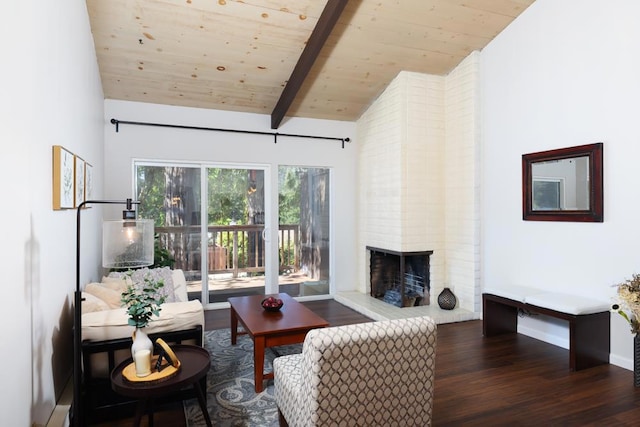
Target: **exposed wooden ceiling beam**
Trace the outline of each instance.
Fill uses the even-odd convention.
[[[277,129],[284,117],[315,61],[342,12],[347,4],[348,0],[328,0],[326,5],[287,83],[271,115],[271,129]]]

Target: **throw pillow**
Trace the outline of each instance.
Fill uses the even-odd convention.
[[[172,274],[174,289],[174,293],[176,302],[184,302],[188,301],[188,291],[185,277],[183,271],[179,269],[171,271],[174,273]]]
[[[126,279],[119,278],[103,277],[101,284],[103,286],[121,293],[127,289],[128,283]]]
[[[125,288],[130,282],[130,278],[128,277],[113,277],[111,275],[107,276],[103,276],[101,282],[104,283],[114,282],[119,283],[123,281],[125,282],[124,284]]]
[[[89,293],[83,292],[82,295],[83,299],[81,305],[82,314],[87,313],[101,311],[110,309],[109,305],[105,302],[99,298]]]
[[[110,278],[125,278],[130,277],[134,284],[134,285],[138,286],[143,285],[145,276],[149,275],[156,280],[162,279],[164,283],[164,286],[161,291],[161,294],[166,296],[166,302],[175,302],[177,301],[175,296],[172,270],[168,267],[163,267],[150,269],[146,267],[138,269],[128,272],[111,272],[109,275]]]
[[[121,307],[121,292],[106,287],[99,283],[91,283],[86,285],[84,291],[102,300],[112,309]]]

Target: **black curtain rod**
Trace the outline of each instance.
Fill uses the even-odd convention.
[[[115,125],[116,132],[119,132],[119,125],[123,124],[130,125],[152,126],[159,127],[199,130],[225,132],[264,135],[270,135],[274,137],[274,143],[277,143],[278,136],[328,140],[341,141],[343,150],[346,142],[350,142],[350,138],[329,137],[283,133],[271,132],[255,131],[232,129],[216,128],[169,124],[157,123],[143,122],[125,121],[112,118],[110,122]]]

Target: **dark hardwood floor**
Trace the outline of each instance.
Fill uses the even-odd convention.
[[[500,425],[535,426],[545,425],[554,426],[640,426],[640,390],[633,387],[633,372],[611,365],[604,365],[576,372],[569,372],[568,350],[523,335],[513,334],[489,338],[482,337],[482,324],[479,320],[438,326],[438,335],[433,423],[437,426],[495,426]]]
[[[518,334],[486,338],[482,336],[481,320],[438,325],[438,333],[433,426],[615,426],[640,426],[640,389],[633,388],[633,372],[611,365],[605,365],[576,372],[569,372],[567,350]],[[303,303],[334,326],[369,321],[366,317],[332,300],[324,300]],[[156,411],[155,426],[180,427],[185,425],[181,404]],[[229,326],[229,309],[206,311],[205,316],[206,330],[225,328]],[[118,423],[110,422],[99,426],[130,426],[133,420],[122,420]]]

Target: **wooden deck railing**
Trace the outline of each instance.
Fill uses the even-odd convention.
[[[237,277],[240,272],[259,273],[265,273],[265,248],[263,235],[264,225],[243,225],[207,226],[208,253],[204,259],[201,255],[201,229],[199,225],[187,226],[156,227],[155,231],[159,236],[162,247],[168,249],[171,255],[175,260],[174,268],[183,270],[186,276],[197,276],[202,268],[202,263],[206,260],[208,273],[232,273],[233,277]],[[278,233],[279,245],[278,253],[280,270],[291,270],[295,271],[299,269],[299,225],[280,225]]]

